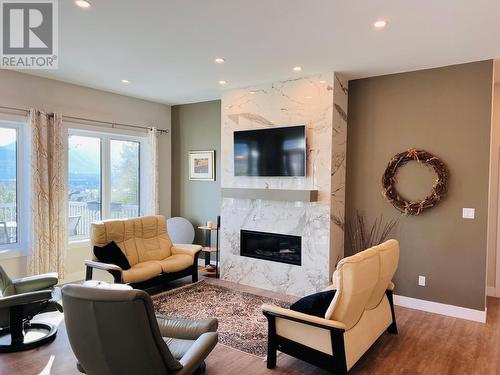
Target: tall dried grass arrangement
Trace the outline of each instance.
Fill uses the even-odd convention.
[[[349,242],[350,252],[350,256],[364,250],[382,243],[386,241],[391,233],[397,225],[400,219],[395,218],[386,222],[381,214],[371,225],[367,225],[365,218],[358,210],[355,215],[351,220],[346,222],[345,229],[346,235]]]

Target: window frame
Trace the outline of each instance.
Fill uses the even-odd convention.
[[[138,143],[139,150],[138,155],[138,182],[137,186],[138,192],[138,217],[143,215],[143,211],[142,209],[146,204],[142,196],[142,191],[145,190],[141,188],[141,183],[143,180],[142,169],[142,163],[144,159],[142,153],[144,146],[141,141],[133,139],[129,137],[126,139],[120,139],[115,136],[111,136],[107,143],[108,150],[107,150],[109,157],[108,161],[109,185],[108,189],[109,197],[109,204],[106,208],[109,210],[107,218],[111,218],[111,197],[112,193],[111,184],[111,141],[118,141],[133,142]],[[145,137],[144,139],[145,143],[147,140]]]
[[[117,129],[97,129],[93,126],[78,125],[77,127],[74,123],[67,123],[65,126],[67,130],[67,144],[70,136],[79,136],[100,138],[101,142],[101,172],[101,220],[107,220],[111,219],[111,141],[122,141],[137,142],[139,145],[139,181],[138,185],[139,193],[139,205],[138,212],[139,216],[145,215],[143,208],[147,206],[147,199],[144,193],[147,189],[143,188],[147,181],[147,175],[144,173],[145,169],[142,164],[146,161],[147,143],[147,134],[124,130],[117,131]],[[76,247],[80,244],[88,243],[91,238],[71,240],[68,234],[68,244],[72,247]],[[69,166],[65,177],[68,178],[69,172]],[[69,149],[67,146],[67,158],[69,158]]]
[[[27,155],[27,148],[25,137],[27,122],[26,118],[21,116],[2,114],[0,117],[0,127],[12,129],[16,130],[16,243],[0,244],[0,258],[25,255],[28,247],[28,238],[26,237],[29,232],[29,212],[26,212],[27,207],[29,207],[28,201],[30,196],[30,184],[24,183],[30,181],[26,177],[26,171],[30,169],[24,164],[29,162],[29,158]]]

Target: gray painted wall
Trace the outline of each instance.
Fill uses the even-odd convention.
[[[220,198],[221,194],[220,177],[221,102],[217,101],[206,102],[182,105],[172,107],[172,216],[182,216],[191,221],[195,227],[209,220],[215,223],[220,211]],[[189,181],[189,175],[188,152],[193,150],[215,150],[216,164],[216,181]],[[197,230],[196,243],[202,240],[201,233]]]
[[[398,217],[398,213],[381,195],[381,177],[390,158],[397,153],[413,147],[424,149],[438,156],[447,164],[450,174],[448,195],[440,204],[418,216],[402,216],[394,237],[401,242],[401,258],[395,281],[397,294],[427,300],[482,310],[485,306],[488,200],[493,61],[480,62],[351,81],[349,85],[349,115],[347,163],[346,212],[350,218],[357,208],[371,220],[381,214],[386,218]],[[401,170],[399,188],[402,195],[415,199],[427,195],[433,182],[420,165],[411,165]],[[464,220],[461,216],[463,207],[475,207],[476,220]],[[418,274],[427,276],[427,287],[417,285]]]

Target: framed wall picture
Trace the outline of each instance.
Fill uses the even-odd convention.
[[[209,151],[189,151],[189,180],[211,181],[215,181],[215,150]]]

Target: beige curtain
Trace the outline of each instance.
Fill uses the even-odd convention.
[[[62,125],[62,115],[58,114],[50,115],[31,108],[30,113],[31,137],[31,192],[31,249],[28,268],[29,274],[38,274],[48,272],[58,272],[60,278],[64,278],[64,263],[67,240],[67,217],[66,154],[65,149],[66,139]]]
[[[148,142],[149,148],[148,163],[149,169],[148,167],[149,174],[148,179],[149,185],[148,204],[149,206],[146,214],[151,215],[159,215],[159,185],[158,174],[159,176],[158,167],[158,132],[157,128],[153,127],[148,130]]]

